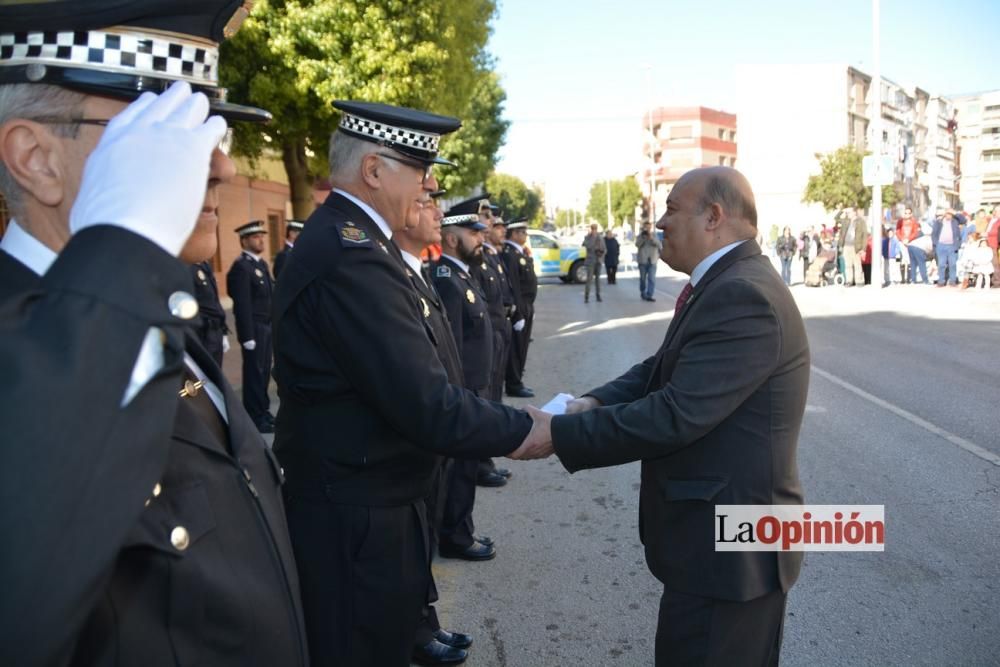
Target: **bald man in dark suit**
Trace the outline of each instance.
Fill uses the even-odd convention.
[[[796,462],[797,442],[807,397],[810,361],[806,333],[796,303],[756,243],[756,209],[748,181],[732,168],[715,167],[688,171],[673,188],[658,226],[664,233],[663,261],[692,278],[682,291],[662,345],[655,354],[612,381],[569,403],[566,415],[550,417],[551,440],[547,445],[520,447],[513,457],[536,458],[555,452],[569,472],[641,461],[640,532],[650,570],[664,584],[656,641],[656,665],[766,665],[778,663],[786,594],[799,574],[802,552],[715,552],[714,507],[720,504],[803,504]]]

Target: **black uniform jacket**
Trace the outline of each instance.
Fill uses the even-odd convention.
[[[226,315],[219,298],[217,283],[210,263],[206,261],[195,264],[191,266],[194,284],[194,294],[199,306],[199,315],[204,325],[221,329],[223,333],[229,333],[226,324]]]
[[[471,267],[474,278],[479,282],[486,299],[491,322],[495,331],[504,332],[508,313],[512,314],[514,303],[513,294],[500,253],[484,246],[482,262]]]
[[[448,317],[459,353],[464,374],[465,386],[477,390],[485,388],[490,384],[493,353],[493,329],[488,310],[488,305],[480,284],[467,272],[446,256],[442,256],[432,270],[434,285],[440,296]]]
[[[802,504],[803,498],[796,465],[797,443],[808,391],[810,357],[805,328],[792,296],[754,241],[745,241],[718,260],[696,286],[684,308],[672,319],[660,350],[617,379],[587,393],[606,406],[582,413],[553,417],[551,429],[557,455],[570,472],[642,460],[640,503],[640,532],[650,570],[667,588],[690,594],[729,600],[750,600],[780,588],[786,592],[797,579],[802,552],[715,552],[715,504]]]
[[[286,261],[292,250],[292,247],[286,243],[282,250],[275,255],[273,263],[273,272],[275,281],[277,281]]]
[[[517,310],[523,317],[529,313],[537,295],[538,286],[537,277],[534,270],[533,258],[520,251],[517,247],[510,243],[505,243],[501,252],[504,264],[511,287]],[[521,319],[515,314],[514,320]]]
[[[255,501],[240,468],[221,454],[210,453],[197,426],[186,414],[179,398],[187,324],[169,313],[170,296],[193,291],[189,268],[141,237],[116,227],[100,226],[76,234],[42,279],[8,255],[0,252],[0,372],[5,380],[0,412],[5,430],[5,463],[0,468],[0,530],[16,537],[16,547],[2,550],[0,569],[0,665],[84,664],[193,664],[195,654],[203,664],[305,664],[296,581],[277,491],[277,468],[269,461],[254,430],[224,382],[237,449],[261,499]],[[125,406],[122,399],[142,343],[151,326],[162,330],[164,366]],[[186,528],[186,548],[178,549],[170,539],[178,525]],[[203,368],[215,368],[199,348],[191,347]],[[129,280],[110,279],[108,266]]]
[[[273,285],[266,262],[262,260],[256,260],[244,251],[234,262],[227,276],[227,286],[229,295],[233,300],[233,312],[237,330],[237,337],[240,344],[256,338],[254,323],[270,324],[271,318],[271,304]]]
[[[427,496],[437,454],[468,459],[513,452],[530,430],[531,420],[525,413],[476,398],[472,393],[450,384],[423,321],[422,307],[398,250],[359,207],[335,192],[310,217],[282,274],[275,296],[275,371],[281,403],[277,419],[275,449],[287,475],[288,493],[372,506],[394,506],[412,503]]]
[[[426,331],[436,349],[450,383],[459,386],[464,386],[461,361],[448,316],[438,294],[433,285],[429,270],[422,271],[422,275],[417,276],[408,265],[405,270],[417,295]]]

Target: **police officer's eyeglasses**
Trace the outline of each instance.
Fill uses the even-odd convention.
[[[399,157],[391,154],[383,153],[374,153],[377,155],[403,164],[422,172],[422,179],[421,184],[425,185],[432,175],[433,163],[424,163]]]
[[[42,116],[30,119],[35,122],[43,124],[87,125],[106,126],[110,123],[110,119],[76,118],[66,118]]]

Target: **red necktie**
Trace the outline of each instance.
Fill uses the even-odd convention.
[[[675,316],[681,310],[687,301],[693,289],[693,288],[690,282],[685,285],[677,298],[675,306]]]

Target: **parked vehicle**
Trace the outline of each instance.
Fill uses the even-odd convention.
[[[536,275],[540,277],[558,276],[563,282],[585,283],[586,279],[586,271],[584,265],[586,251],[578,245],[570,246],[565,242],[544,231],[529,228],[528,234]]]

